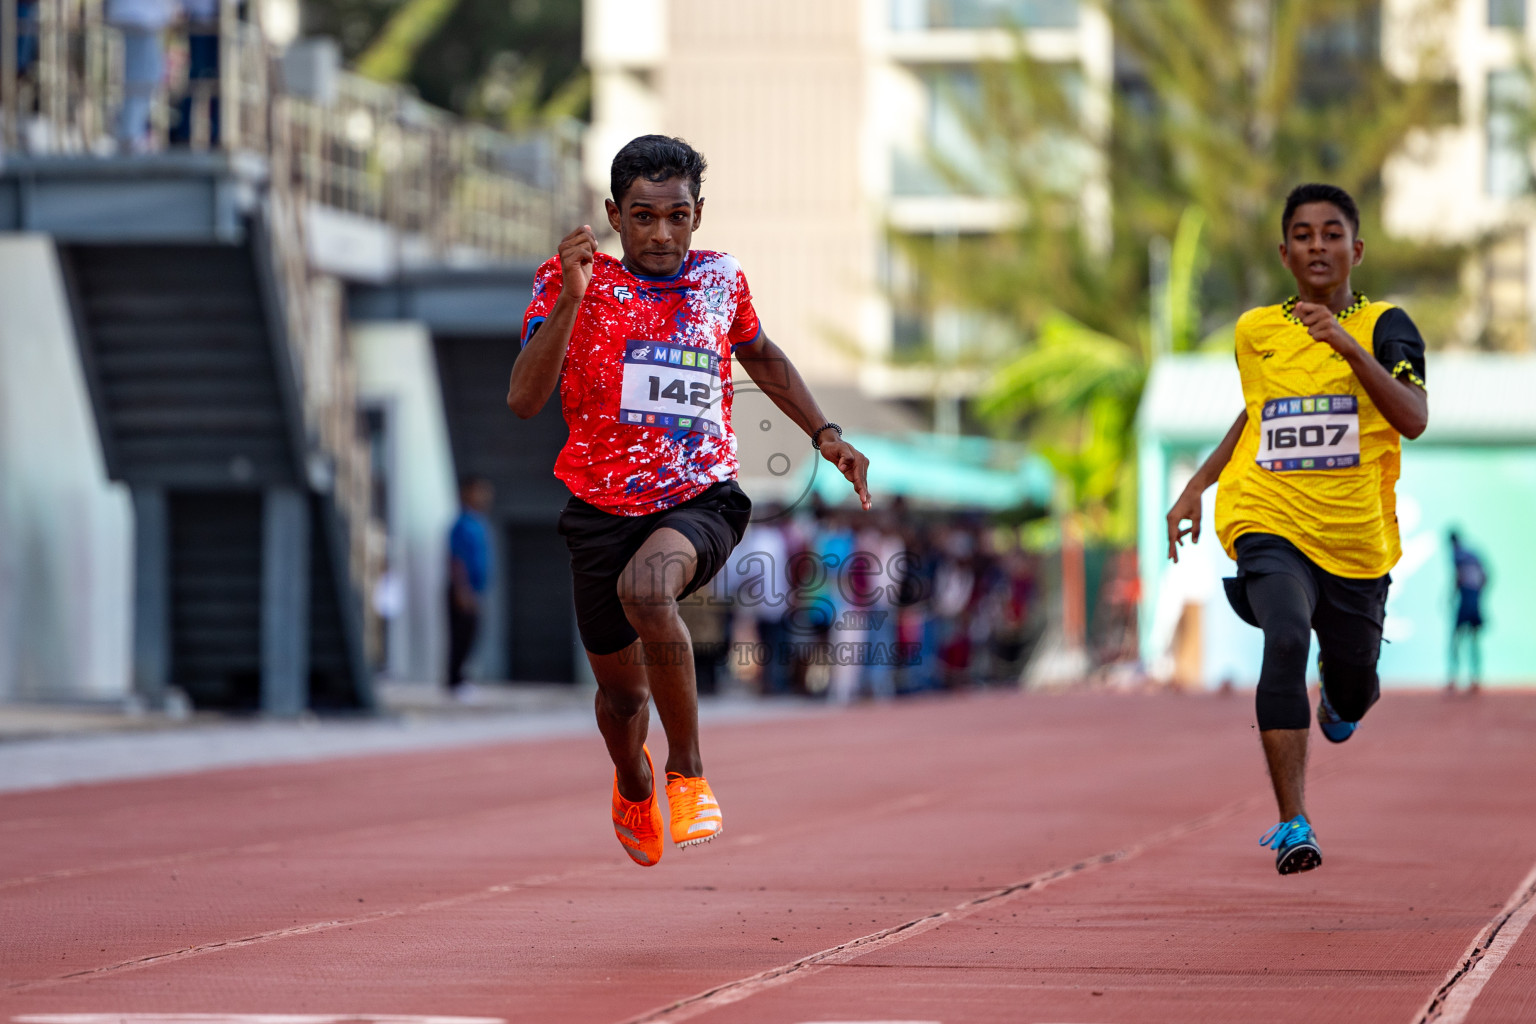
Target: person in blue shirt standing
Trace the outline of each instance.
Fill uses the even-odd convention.
[[[1481,560],[1470,548],[1464,546],[1456,530],[1452,530],[1447,534],[1452,550],[1455,590],[1453,597],[1455,612],[1449,655],[1449,691],[1455,693],[1459,666],[1459,655],[1462,642],[1466,641],[1469,647],[1469,692],[1477,692],[1480,687],[1481,669],[1480,632],[1484,623],[1481,607],[1481,594],[1489,578]]]
[[[449,579],[448,600],[449,650],[447,686],[450,696],[463,699],[470,692],[464,688],[464,666],[478,633],[483,600],[489,584],[491,556],[487,515],[494,501],[494,487],[483,477],[467,476],[461,479],[459,489],[460,511],[449,534]]]

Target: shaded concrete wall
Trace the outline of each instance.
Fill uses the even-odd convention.
[[[131,656],[132,514],[127,488],[108,482],[53,241],[44,235],[0,234],[0,700],[121,698],[129,693]]]
[[[390,626],[386,662],[389,675],[415,680],[440,680],[445,673],[446,651],[447,536],[457,512],[456,480],[431,337],[425,326],[415,322],[369,322],[351,327],[361,400],[383,404],[390,417],[391,444],[388,458],[390,525],[389,550],[391,569],[399,575],[404,599],[402,610]],[[481,661],[482,643],[475,659]]]

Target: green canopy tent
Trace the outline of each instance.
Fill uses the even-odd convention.
[[[870,460],[869,487],[876,500],[901,496],[915,505],[997,511],[1027,507],[1048,508],[1054,487],[1053,473],[1046,461],[1019,445],[973,436],[956,437],[914,433],[897,436],[861,436],[853,441]],[[805,460],[784,487],[786,500],[814,492],[830,504],[852,500],[851,488],[831,464],[821,460]]]

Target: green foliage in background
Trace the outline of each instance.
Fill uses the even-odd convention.
[[[304,33],[331,35],[339,40],[345,57],[360,73],[377,80],[411,85],[430,103],[497,126],[515,130],[566,117],[586,118],[589,108],[589,86],[581,55],[581,4],[572,0],[305,0]]]
[[[1133,421],[1155,346],[1177,352],[1229,345],[1236,317],[1249,307],[1281,301],[1295,286],[1277,257],[1283,196],[1297,183],[1326,180],[1348,189],[1361,204],[1366,257],[1354,284],[1374,297],[1454,291],[1461,250],[1388,240],[1380,228],[1383,164],[1415,128],[1450,122],[1456,115],[1455,90],[1444,82],[1396,80],[1380,63],[1378,4],[1367,0],[1118,0],[1107,7],[1117,48],[1117,70],[1106,131],[1094,132],[1090,91],[1058,68],[1024,54],[982,69],[980,101],[961,110],[986,166],[983,174],[962,174],[946,153],[932,156],[957,189],[984,178],[1025,212],[1015,227],[998,233],[940,240],[904,238],[905,254],[918,266],[931,301],[980,314],[1012,331],[1014,352],[996,369],[977,409],[1002,431],[1028,434],[1056,466],[1066,484],[1062,510],[1084,513],[1093,537],[1125,542],[1134,534]]]

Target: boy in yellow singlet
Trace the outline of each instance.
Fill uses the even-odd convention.
[[[1317,717],[1325,739],[1346,741],[1380,693],[1376,669],[1391,570],[1401,554],[1394,503],[1402,437],[1420,437],[1428,422],[1423,338],[1403,310],[1352,291],[1349,275],[1363,257],[1357,204],[1342,188],[1307,183],[1289,193],[1282,217],[1281,259],[1296,280],[1297,295],[1278,305],[1252,309],[1238,320],[1235,349],[1246,407],[1168,512],[1169,557],[1175,561],[1184,536],[1199,540],[1202,492],[1217,482],[1216,523],[1218,538],[1238,566],[1238,576],[1225,582],[1229,600],[1238,615],[1264,632],[1264,653],[1256,700],[1258,723],[1281,819],[1259,842],[1275,850],[1280,875],[1310,870],[1321,864],[1320,850],[1303,800],[1310,711],[1305,687],[1310,631],[1318,633],[1321,685]]]

